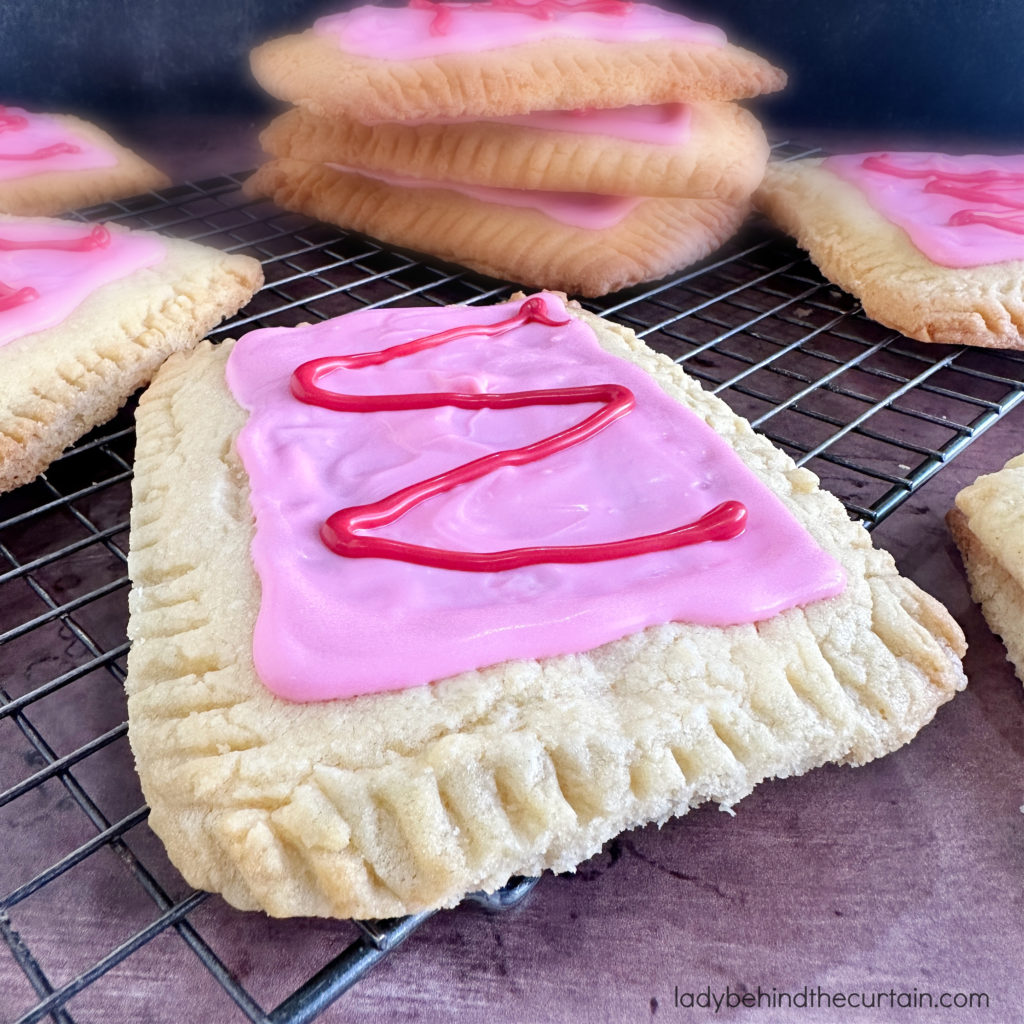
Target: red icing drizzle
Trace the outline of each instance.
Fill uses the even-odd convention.
[[[39,294],[36,289],[29,287],[23,287],[16,290],[0,281],[0,312],[11,309],[38,298]]]
[[[381,350],[312,360],[294,370],[290,390],[299,401],[336,411],[361,412],[434,408],[451,406],[467,409],[507,409],[541,404],[562,405],[602,402],[604,406],[575,425],[523,447],[498,451],[401,489],[373,503],[342,509],[332,514],[321,527],[321,539],[333,552],[350,557],[390,558],[445,569],[493,572],[552,562],[583,563],[616,559],[708,541],[728,540],[744,532],[747,510],[739,501],[724,501],[696,521],[662,532],[619,541],[582,545],[524,547],[485,553],[457,551],[359,535],[356,531],[389,525],[427,499],[504,467],[532,463],[585,441],[634,408],[634,393],[621,384],[607,384],[490,394],[448,392],[389,395],[349,395],[322,389],[317,381],[338,368],[354,369],[380,364],[472,335],[496,336],[531,322],[557,327],[569,322],[550,320],[539,297],[525,300],[515,316],[491,325],[465,325]]]
[[[1014,211],[1024,211],[1024,174],[996,170],[961,173],[938,169],[904,167],[893,164],[882,156],[871,156],[864,159],[862,166],[867,170],[905,179],[927,179],[923,192],[945,195],[972,203],[979,203],[1003,207],[1001,211],[959,210],[948,221],[949,226],[963,226],[971,224],[985,224],[994,228],[1024,235],[1024,216]]]
[[[552,20],[557,13],[580,11],[616,16],[625,16],[633,6],[631,0],[478,0],[473,5],[473,11],[484,10],[510,12],[526,14],[539,20]],[[450,32],[453,6],[441,0],[409,0],[409,9],[434,11],[429,29],[431,36],[445,36]]]
[[[76,144],[65,142],[59,142],[30,152],[17,154],[0,153],[0,159],[6,160],[27,161],[45,159],[64,154],[76,154],[81,153],[81,147]]]
[[[1019,215],[1012,213],[987,212],[972,210],[962,210],[954,214],[949,221],[950,226],[962,226],[970,224],[982,224],[1019,234],[1024,235],[1024,219]]]
[[[89,234],[69,239],[35,240],[14,240],[0,237],[0,251],[37,250],[54,250],[74,252],[85,252],[109,247],[111,240],[109,232],[103,225],[96,225]],[[39,298],[39,292],[33,287],[12,288],[0,281],[0,312],[14,308]]]
[[[9,130],[16,131],[25,129],[28,125],[28,119],[22,115],[8,113],[5,107],[0,106],[0,132]]]
[[[15,240],[0,237],[0,251],[37,250],[55,250],[73,252],[86,252],[109,247],[111,239],[108,229],[102,225],[95,225],[89,234],[67,239]]]

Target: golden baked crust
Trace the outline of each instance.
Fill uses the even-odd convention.
[[[274,39],[256,48],[251,55],[251,68],[258,83],[274,97],[296,104],[321,117],[343,116],[366,122],[442,117],[499,116],[538,110],[565,110],[677,101],[736,100],[783,88],[787,76],[757,55],[733,45],[716,46],[659,40],[645,43],[598,43],[585,40],[564,39],[470,53],[397,61],[357,57],[342,50],[334,39],[309,32]]]
[[[296,108],[278,118],[260,135],[263,148],[273,156],[432,179],[509,188],[559,190],[604,194],[746,200],[762,180],[770,149],[761,124],[748,111],[729,103],[692,104],[690,137],[681,145],[644,144],[593,134],[578,134],[479,121],[411,126],[400,123],[367,126],[348,118],[320,118]]]
[[[754,625],[718,628],[669,622],[581,654],[500,664],[407,690],[311,704],[292,704],[271,695],[254,676],[250,644],[260,593],[248,553],[253,529],[245,476],[232,441],[246,418],[225,387],[223,369],[231,343],[171,358],[140,402],[129,571],[132,578],[128,694],[131,740],[154,828],[190,884],[219,891],[236,907],[283,915],[378,917],[456,904],[467,890],[494,889],[515,874],[570,870],[621,830],[681,813],[709,799],[729,808],[764,778],[796,774],[827,761],[861,764],[903,745],[963,684],[961,631],[941,606],[897,573],[889,554],[873,549],[868,535],[816,481],[670,361],[646,348],[631,332],[578,310],[608,350],[645,368],[666,392],[705,418],[847,571],[846,592]]]
[[[113,153],[118,161],[115,166],[94,169],[53,171],[20,178],[0,180],[0,213],[27,216],[48,216],[170,186],[171,182],[167,176],[130,150],[120,145],[108,134],[93,124],[72,115],[47,115],[63,123],[68,130],[97,146]]]
[[[226,254],[192,243],[165,238],[166,257],[159,265],[139,270],[94,292],[59,325],[0,345],[0,493],[34,479],[71,444],[95,426],[111,418],[133,392],[149,381],[160,364],[173,352],[192,346],[217,324],[245,304],[263,281],[259,262],[247,256]],[[125,228],[110,224],[110,232],[125,232]]]
[[[737,230],[747,211],[746,206],[708,199],[644,199],[615,227],[589,231],[560,223],[536,210],[491,204],[444,188],[407,189],[317,164],[281,158],[264,165],[245,184],[247,194],[268,197],[282,207],[377,237],[388,243],[417,250],[489,275],[533,287],[554,289],[586,296],[601,295],[642,281],[653,280],[691,264],[718,248]]]
[[[860,299],[868,316],[918,341],[1024,350],[1024,261],[1005,262],[965,269],[950,269],[933,263],[914,246],[905,232],[874,210],[860,190],[822,167],[819,158],[770,165],[761,187],[755,195],[755,204],[804,248],[825,276]]]
[[[1024,454],[1011,458],[1000,471],[980,477],[956,495],[955,506],[947,515],[947,522],[962,555],[973,598],[980,606],[990,628],[1002,638],[1010,660],[1019,678],[1024,682]]]

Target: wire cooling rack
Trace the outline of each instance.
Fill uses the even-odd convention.
[[[302,1022],[311,1020],[413,931],[427,915],[381,922],[278,921],[235,912],[218,898],[188,889],[149,830],[126,738],[124,698],[128,580],[126,574],[134,402],[113,420],[81,441],[33,483],[0,498],[0,836],[0,929],[11,958],[0,958],[0,1019],[30,1022],[110,1019],[110,1005],[126,1020],[150,1020],[185,997],[202,1000],[208,1021]],[[871,529],[1024,396],[1024,360],[1019,355],[915,344],[865,318],[855,301],[824,280],[796,246],[756,221],[709,261],[671,280],[586,304],[632,327],[653,347],[668,353],[840,496],[851,514]],[[241,176],[227,176],[84,212],[83,220],[117,220],[260,256],[269,284],[244,311],[213,335],[222,338],[256,326],[292,325],[370,306],[490,302],[508,297],[509,285],[436,265],[248,199],[240,191]],[[515,880],[499,894],[479,900],[493,909],[513,904],[530,889],[530,880]],[[253,964],[252,929],[260,929],[267,962]],[[226,939],[245,917],[247,943]],[[776,155],[806,155],[784,145]]]

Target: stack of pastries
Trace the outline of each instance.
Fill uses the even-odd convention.
[[[295,105],[266,129],[261,142],[271,158],[250,181],[249,190],[288,208],[504,279],[591,296],[663,276],[702,258],[735,232],[765,171],[769,147],[759,121],[734,101],[783,87],[785,75],[758,56],[727,43],[722,30],[652,6],[608,0],[483,0],[468,5],[413,0],[404,8],[363,7],[322,18],[308,32],[267,42],[252,53],[253,74],[268,93]]]

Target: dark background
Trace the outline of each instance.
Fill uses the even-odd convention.
[[[805,0],[695,0],[682,6],[692,15],[724,25],[734,41],[759,51],[791,72],[791,85],[783,95],[762,102],[758,111],[776,133],[791,133],[808,142],[825,142],[848,134],[878,133],[879,140],[904,139],[952,149],[974,143],[1001,149],[1024,143],[1024,2],[1020,0],[864,0],[860,2]],[[306,27],[319,14],[344,4],[311,0],[0,0],[0,101],[93,115],[110,122],[160,114],[247,115],[262,118],[271,105],[249,81],[245,54],[256,43],[277,34]]]

